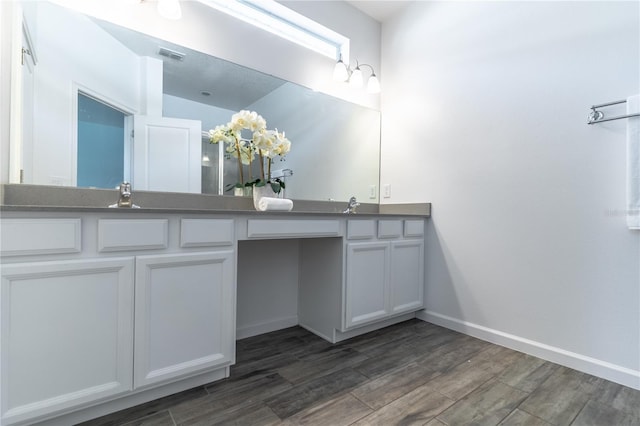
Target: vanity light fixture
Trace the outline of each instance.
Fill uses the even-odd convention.
[[[363,75],[360,67],[369,67],[372,71],[367,83],[367,91],[374,94],[380,92],[380,84],[378,79],[372,66],[368,64],[359,64],[357,60],[355,69],[353,70],[343,62],[341,54],[334,68],[333,77],[335,81],[348,82],[351,87],[360,88],[363,86]]]
[[[157,7],[158,13],[166,19],[177,20],[181,18],[182,14],[181,6],[179,0],[158,0]]]

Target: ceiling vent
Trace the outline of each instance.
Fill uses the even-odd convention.
[[[158,53],[159,55],[172,59],[180,61],[182,61],[186,54],[179,52],[166,48],[160,46]]]

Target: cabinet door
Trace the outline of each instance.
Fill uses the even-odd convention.
[[[112,258],[74,261],[62,261],[2,265],[1,297],[1,333],[2,425],[35,419],[79,405],[112,397],[132,389],[133,329],[133,258]]]
[[[235,285],[234,252],[230,250],[202,253],[136,257],[135,325],[134,384],[136,388],[191,375],[206,370],[229,365],[235,360]]]
[[[424,280],[424,240],[406,240],[402,241],[393,242],[391,247],[391,301],[393,314],[414,311],[423,307]]]
[[[365,324],[389,316],[389,284],[390,244],[385,242],[368,242],[366,243],[351,243],[347,245],[345,296],[345,327],[349,328]]]

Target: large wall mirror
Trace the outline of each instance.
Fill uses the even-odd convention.
[[[123,180],[131,180],[134,189],[230,195],[222,189],[238,180],[235,159],[226,158],[221,147],[209,143],[206,133],[217,125],[227,123],[235,112],[244,109],[256,111],[266,119],[268,128],[284,131],[293,144],[284,162],[276,161],[273,168],[286,182],[286,196],[293,199],[346,201],[353,195],[365,202],[378,203],[380,127],[379,112],[177,45],[43,1],[24,1],[22,5],[24,14],[23,43],[29,50],[23,68],[23,100],[22,157],[23,181],[30,184],[112,188]],[[165,127],[169,129],[156,142],[152,137]],[[148,165],[155,162],[155,170]]]

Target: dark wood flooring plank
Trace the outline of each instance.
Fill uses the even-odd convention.
[[[556,425],[569,425],[575,418],[597,388],[598,384],[602,384],[603,380],[563,367],[559,367],[537,388],[530,395],[522,404],[520,408]]]
[[[231,408],[227,407],[222,400],[215,395],[211,395],[210,394],[189,400],[176,405],[169,410],[176,424],[188,424],[201,418],[210,416],[214,420],[216,415],[230,411],[237,410],[238,405]],[[245,405],[240,404],[241,407],[255,405],[250,403]]]
[[[378,409],[408,393],[441,374],[438,370],[430,369],[426,368],[422,365],[414,362],[403,366],[385,375],[373,380],[366,382],[362,385],[351,391],[353,395],[373,409]]]
[[[282,423],[285,426],[302,426],[306,425],[313,426],[345,426],[350,425],[374,411],[350,394],[346,394],[336,398],[332,399],[321,404],[317,404],[290,417]]]
[[[493,378],[440,414],[437,418],[450,426],[461,425],[481,424],[484,425],[496,425],[508,416],[529,394],[518,390],[502,383]]]
[[[296,362],[282,367],[278,369],[278,373],[287,380],[292,383],[297,384],[349,367],[357,365],[368,359],[368,357],[350,348],[340,348],[336,347],[303,356]]]
[[[229,407],[243,403],[261,402],[270,397],[285,391],[294,386],[275,372],[263,372],[259,374],[249,374],[236,379],[228,379],[218,382],[206,387],[206,389],[213,398],[224,406]]]
[[[524,411],[516,409],[506,418],[498,425],[503,426],[553,426],[552,424],[547,422]]]
[[[421,338],[417,344],[415,338],[404,338],[378,346],[363,353],[369,357],[369,359],[354,367],[359,372],[372,379],[385,375],[396,369],[400,366],[406,364],[419,360],[440,346],[456,340],[456,334],[443,333]]]
[[[265,400],[266,405],[270,407],[281,419],[285,419],[305,409],[349,391],[366,381],[366,377],[350,368],[346,368],[310,381],[292,388],[275,396]]]
[[[267,407],[262,404],[253,405],[238,407],[234,410],[227,410],[214,413],[203,413],[198,416],[195,416],[181,423],[177,423],[178,426],[213,426],[217,425],[232,426],[275,426],[281,424],[281,420]]]
[[[597,402],[625,412],[637,417],[640,417],[640,391],[622,385],[607,381],[604,381],[594,394],[593,393],[592,399]]]
[[[168,409],[176,405],[178,405],[186,401],[190,401],[208,395],[204,387],[197,387],[165,397],[110,414],[105,416],[82,423],[76,426],[119,426],[125,423],[146,417]]]
[[[438,376],[424,385],[432,390],[437,391],[454,400],[460,399],[473,391],[493,377],[491,373],[483,369],[470,364],[465,363],[445,373]]]
[[[357,422],[354,426],[381,426],[400,425],[404,426],[419,425],[423,425],[431,420],[455,403],[455,401],[441,394],[426,387],[420,387],[399,398]]]
[[[526,392],[531,392],[535,389],[551,375],[559,366],[536,357],[524,354],[520,354],[519,358],[511,365],[498,375],[498,379],[504,383]]]
[[[123,426],[176,426],[168,410],[165,411],[159,412],[150,416],[146,417],[124,424]]]
[[[640,425],[640,417],[638,417],[608,405],[604,405],[590,400],[581,411],[575,420],[570,424],[573,426],[600,426],[604,425],[627,426],[636,426]]]
[[[261,374],[267,372],[276,372],[278,368],[297,362],[298,358],[289,353],[278,353],[266,356],[263,358],[257,358],[247,361],[239,362],[231,367],[231,372],[230,377],[235,378],[245,376],[249,374]]]
[[[494,375],[501,373],[517,361],[521,355],[519,352],[497,345],[490,345],[470,358],[469,363],[471,365],[485,370]]]

